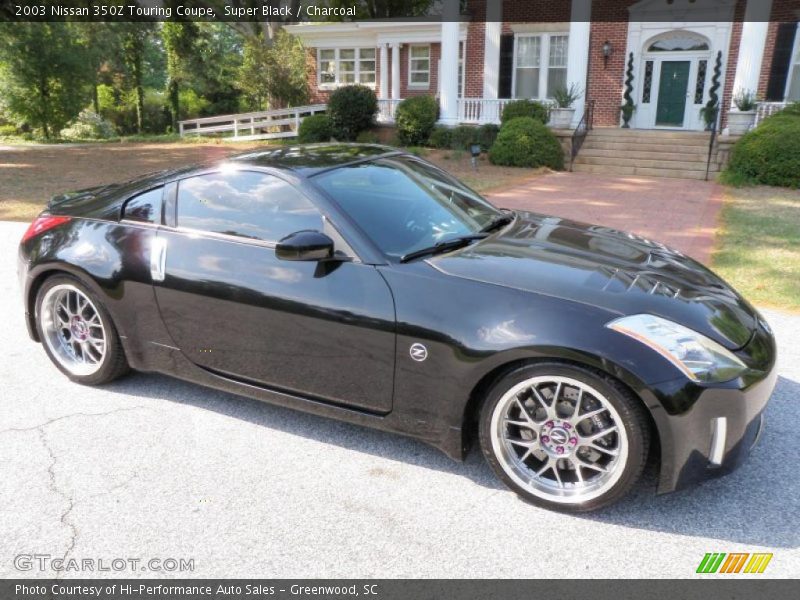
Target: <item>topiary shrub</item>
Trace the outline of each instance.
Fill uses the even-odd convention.
[[[554,134],[542,123],[536,119],[529,117],[519,117],[508,121],[501,127],[495,142],[489,151],[489,159],[492,164],[505,166],[532,167],[546,166],[555,169],[563,169],[564,159],[562,148]]]
[[[498,125],[492,124],[484,124],[478,128],[477,139],[478,142],[481,146],[482,151],[488,152],[494,143],[498,135],[500,128]]]
[[[549,110],[547,106],[540,102],[524,99],[513,101],[507,104],[503,110],[501,117],[501,123],[503,124],[512,119],[522,117],[528,117],[533,118],[545,125],[549,120]]]
[[[726,173],[726,179],[740,182],[744,181],[769,185],[796,188],[800,188],[800,114],[795,114],[791,111],[782,111],[766,119],[757,127],[744,135],[734,146]]]
[[[337,89],[330,96],[328,103],[328,111],[330,118],[334,137],[343,141],[354,141],[361,131],[369,128],[373,125],[378,108],[377,98],[373,90],[363,85],[349,85]]]
[[[111,123],[98,114],[85,108],[74,121],[61,131],[61,137],[70,140],[99,139],[106,139],[114,137],[117,135],[115,128]]]
[[[434,148],[438,148],[443,149],[450,148],[452,140],[452,129],[442,126],[435,126],[429,137],[428,145]]]
[[[332,136],[332,128],[330,118],[325,114],[315,114],[304,118],[299,127],[298,132],[298,141],[301,143],[307,143],[326,142],[330,140]]]
[[[427,95],[421,95],[408,98],[402,101],[397,107],[395,115],[395,121],[400,142],[405,145],[420,145],[427,142],[435,126],[439,111],[438,103],[434,97]]]

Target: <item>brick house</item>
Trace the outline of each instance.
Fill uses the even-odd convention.
[[[716,74],[723,128],[737,90],[755,91],[762,100],[760,115],[771,111],[791,100],[800,100],[800,0],[469,0],[464,15],[458,16],[458,2],[443,1],[446,20],[436,22],[411,20],[300,24],[287,27],[308,47],[309,75],[313,101],[324,104],[333,88],[355,82],[374,87],[379,98],[381,121],[391,121],[398,101],[418,93],[438,96],[442,124],[498,122],[504,104],[515,97],[551,101],[554,89],[575,83],[584,93],[575,106],[572,128],[580,122],[588,102],[592,103],[594,126],[618,127],[621,123],[620,109],[627,78],[637,108],[629,125],[635,129],[703,130],[706,125],[699,110],[708,102]]]

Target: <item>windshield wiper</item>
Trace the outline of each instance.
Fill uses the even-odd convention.
[[[487,233],[504,226],[510,223],[514,220],[514,216],[510,214],[504,214],[493,219],[485,226],[479,231],[483,233]]]
[[[488,234],[483,231],[478,233],[465,235],[438,242],[432,246],[413,251],[404,255],[400,258],[400,262],[404,263],[423,256],[432,255],[443,252],[456,249],[464,246],[476,240],[485,238]]]

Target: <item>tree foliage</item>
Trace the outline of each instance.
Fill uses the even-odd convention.
[[[259,110],[304,105],[308,100],[308,89],[306,59],[305,51],[298,39],[281,30],[275,36],[270,44],[264,36],[247,38],[244,47],[242,64],[236,76],[236,86],[244,95],[248,103]]]
[[[77,116],[86,101],[91,68],[86,47],[79,42],[79,36],[74,24],[63,22],[45,23],[0,23],[0,109],[18,123],[41,130],[44,136],[48,138],[57,134],[67,123]]]

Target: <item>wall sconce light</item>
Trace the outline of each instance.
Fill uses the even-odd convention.
[[[602,50],[604,62],[604,68],[606,68],[608,60],[611,55],[613,51],[613,47],[610,41],[607,40],[603,43]]]

